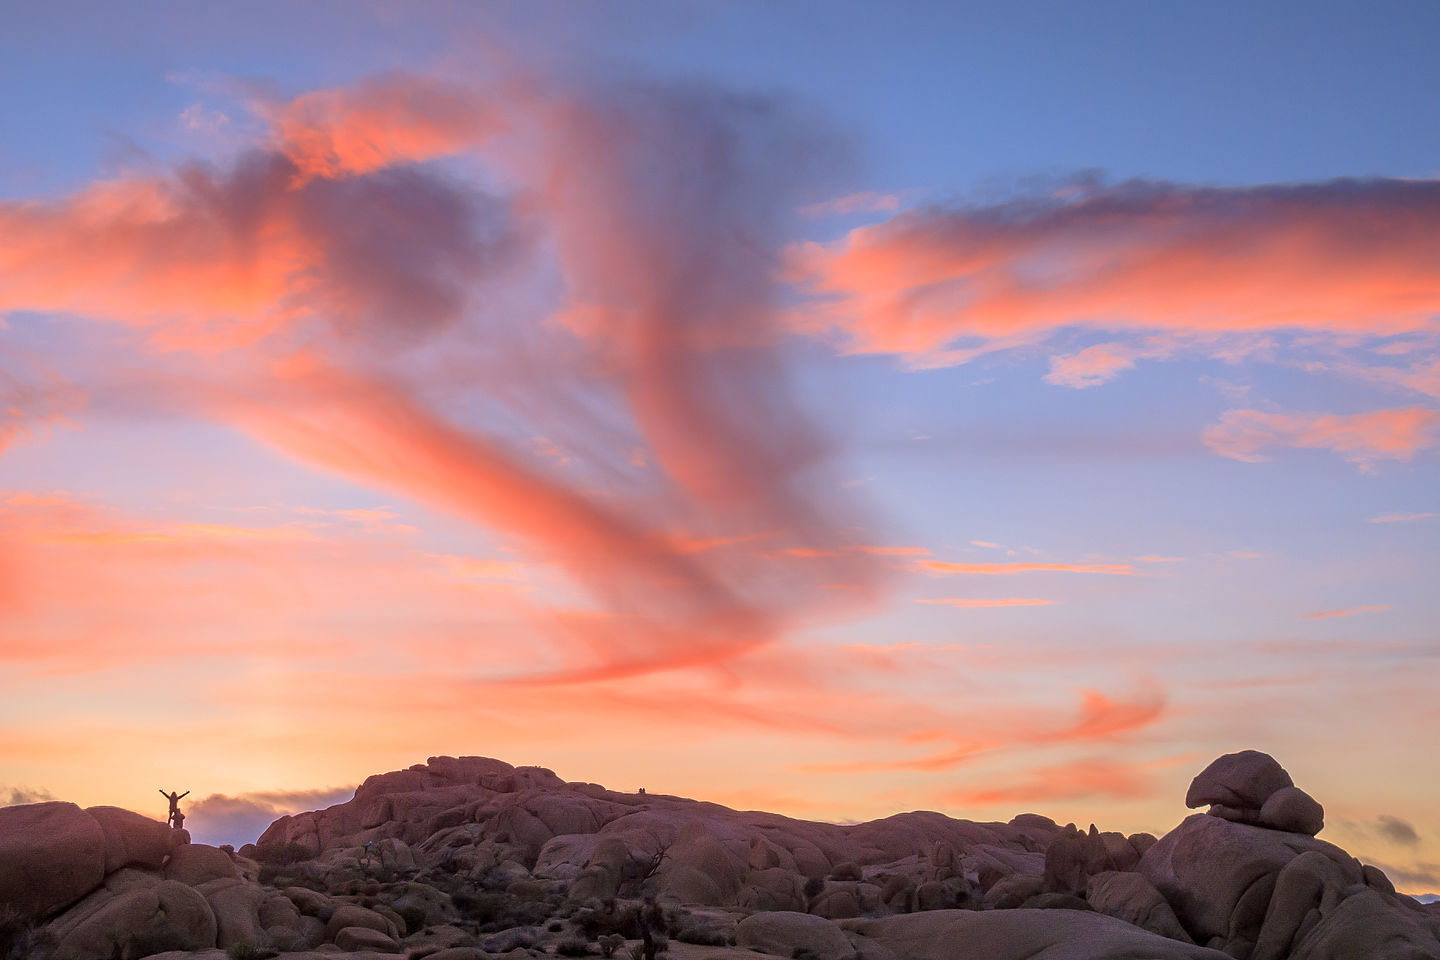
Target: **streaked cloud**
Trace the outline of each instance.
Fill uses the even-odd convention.
[[[1440,295],[1431,242],[1440,199],[1440,181],[1375,178],[1247,187],[1196,187],[1166,182],[1078,183],[1071,189],[984,205],[921,208],[901,213],[885,223],[854,229],[835,244],[805,243],[792,249],[791,273],[815,298],[794,316],[800,329],[841,335],[849,352],[897,354],[916,367],[963,363],[982,353],[1043,341],[1066,327],[1176,335],[1225,350],[1224,338],[1275,330],[1379,337],[1424,330],[1440,309]],[[1068,385],[1093,386],[1135,362],[1137,347],[1109,344],[1062,360],[1052,374]]]
[[[924,604],[943,605],[963,609],[981,609],[1011,607],[1021,607],[1044,606],[1054,604],[1053,600],[1034,598],[970,598],[949,597],[945,598],[914,598],[913,602]]]
[[[1298,618],[1312,620],[1338,618],[1364,613],[1389,611],[1390,607],[1386,605],[1366,605],[1355,607],[1325,611],[1304,615]]]
[[[1248,462],[1258,462],[1265,459],[1264,453],[1277,448],[1323,449],[1336,453],[1365,470],[1372,470],[1380,460],[1408,461],[1418,452],[1434,446],[1440,437],[1440,410],[1412,407],[1390,409],[1354,414],[1294,413],[1269,412],[1250,409],[1228,411],[1222,415],[1219,423],[1206,428],[1203,437],[1206,444],[1221,455]]]
[[[914,565],[917,570],[934,575],[1004,575],[1051,572],[1116,576],[1135,576],[1139,573],[1131,564],[1117,563],[1087,563],[1083,564],[1020,562],[956,562],[932,560],[923,560]]]
[[[1434,518],[1440,515],[1433,512],[1413,512],[1411,513],[1393,513],[1380,515],[1370,518],[1367,522],[1380,524],[1397,523],[1409,523]]]

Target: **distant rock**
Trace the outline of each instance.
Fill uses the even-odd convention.
[[[791,912],[764,912],[752,914],[740,921],[736,929],[737,944],[741,947],[783,957],[794,957],[804,953],[826,960],[846,960],[855,956],[856,951],[840,927],[832,921],[813,915]]]

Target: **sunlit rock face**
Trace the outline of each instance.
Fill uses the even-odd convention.
[[[280,951],[294,958],[400,955],[469,960],[498,956],[667,954],[674,960],[757,957],[896,960],[1440,960],[1440,915],[1395,892],[1382,873],[1313,835],[1323,824],[1323,810],[1266,754],[1248,751],[1220,758],[1195,777],[1186,802],[1211,806],[1160,838],[1062,826],[1032,813],[1004,823],[974,823],[921,811],[856,825],[815,823],[657,794],[629,794],[562,780],[550,771],[480,758],[444,758],[367,779],[348,803],[280,819],[241,851],[188,843],[188,835],[125,811],[50,803],[0,809],[0,894],[13,919],[9,955],[54,960],[132,960],[161,953]]]

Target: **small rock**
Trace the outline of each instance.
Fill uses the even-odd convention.
[[[1260,812],[1259,821],[1261,825],[1274,829],[1314,836],[1324,827],[1324,808],[1304,791],[1293,786],[1277,790],[1266,801]]]

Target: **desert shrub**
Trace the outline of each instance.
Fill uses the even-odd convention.
[[[823,892],[825,885],[825,881],[823,877],[818,875],[808,878],[804,886],[803,891],[804,896],[808,899],[813,899]]]
[[[586,941],[577,937],[560,942],[556,947],[556,953],[561,956],[575,957],[588,956],[590,952],[590,944]]]
[[[427,915],[425,908],[412,903],[397,911],[405,923],[407,934],[413,934],[419,931],[425,924]]]
[[[547,924],[546,929],[550,932],[558,932],[562,931],[564,926],[563,923],[558,920],[554,920]]]
[[[731,945],[734,936],[722,927],[715,924],[702,921],[690,921],[682,924],[678,930],[671,934],[675,940],[686,943],[709,946],[726,946]]]
[[[38,927],[25,915],[10,904],[0,905],[0,960],[41,960],[51,955],[56,945],[54,936],[47,930]]]
[[[623,935],[616,933],[612,933],[604,936],[599,939],[599,946],[603,957],[607,958],[611,958],[620,947],[624,946],[626,939]]]
[[[194,945],[182,931],[167,925],[162,920],[158,920],[147,929],[123,939],[117,936],[112,938],[116,951],[124,958],[144,958],[155,954],[173,951],[190,951]]]
[[[277,951],[267,947],[263,947],[247,942],[231,944],[225,951],[230,960],[269,960],[279,955]]]
[[[308,848],[301,844],[293,842],[273,842],[256,846],[253,859],[262,864],[287,865],[309,860],[313,858]]]

